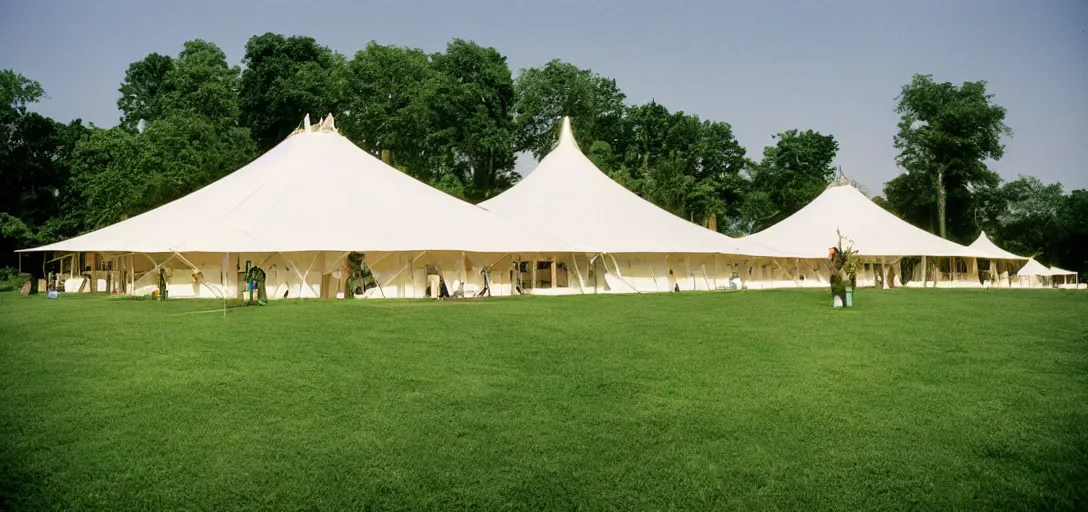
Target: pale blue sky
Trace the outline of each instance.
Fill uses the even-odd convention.
[[[1075,0],[1014,1],[988,0],[745,2],[580,1],[550,0],[536,2],[434,1],[223,1],[192,0],[184,2],[7,0],[0,3],[0,68],[11,68],[41,82],[50,96],[36,109],[61,121],[79,117],[104,127],[117,124],[117,87],[128,64],[153,51],[176,56],[184,40],[203,37],[220,45],[233,63],[239,63],[248,37],[265,32],[308,35],[347,55],[373,41],[439,51],[455,36],[499,48],[515,72],[557,57],[616,79],[632,102],[658,101],[671,108],[731,123],[740,142],[757,156],[772,134],[792,127],[834,134],[841,146],[838,161],[846,175],[878,193],[884,182],[898,174],[891,140],[895,131],[894,97],[915,72],[933,73],[941,81],[987,80],[996,100],[1009,109],[1008,124],[1015,130],[1004,159],[993,167],[1008,180],[1023,172],[1066,184],[1066,188],[1088,188],[1088,2]]]

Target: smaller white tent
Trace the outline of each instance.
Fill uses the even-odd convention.
[[[853,186],[840,182],[829,185],[827,189],[806,206],[780,222],[762,231],[743,238],[792,254],[801,254],[813,264],[826,266],[829,249],[838,245],[840,236],[853,242],[853,248],[866,263],[866,267],[858,277],[859,286],[870,286],[882,282],[888,284],[900,279],[902,272],[899,264],[902,257],[921,256],[922,260],[907,285],[927,285],[976,287],[982,285],[977,278],[976,258],[990,258],[989,253],[949,241],[910,224],[876,204]],[[943,270],[931,260],[927,262],[926,257],[941,257],[948,266]],[[883,272],[875,272],[878,264]]]
[[[1078,274],[1075,272],[1066,270],[1059,268],[1055,266],[1051,266],[1049,269],[1051,276],[1075,276]]]
[[[994,243],[983,230],[978,237],[969,247],[983,252],[990,255],[990,259],[1011,260],[1027,260],[1030,258],[1017,255],[1007,251],[1001,248]]]
[[[1017,255],[1002,249],[993,242],[983,230],[977,238],[969,247],[983,252],[990,255],[986,264],[990,275],[986,281],[989,286],[998,287],[1008,287],[1012,285],[1012,278],[1015,274],[1016,267],[1030,258]]]
[[[1033,276],[1044,277],[1048,277],[1052,275],[1050,269],[1044,265],[1033,259],[1029,259],[1027,262],[1016,274],[1020,277],[1028,277]]]
[[[1034,259],[1029,259],[1017,273],[1018,281],[1018,286],[1024,288],[1030,288],[1045,287],[1049,281],[1052,274],[1049,268]]]
[[[1077,272],[1062,269],[1052,265],[1049,269],[1051,278],[1053,284],[1060,288],[1066,288],[1073,289],[1080,288],[1083,286],[1078,283],[1078,276]],[[1059,284],[1055,281],[1060,277],[1062,282]]]

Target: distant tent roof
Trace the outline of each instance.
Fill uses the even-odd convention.
[[[969,247],[979,250],[992,255],[989,259],[1022,260],[1027,260],[1029,258],[1016,255],[1004,250],[993,243],[986,233],[982,231],[979,236]]]
[[[1070,271],[1059,268],[1055,266],[1049,267],[1050,275],[1054,276],[1065,275],[1077,275],[1077,272]]]
[[[837,229],[844,238],[854,241],[854,249],[863,256],[933,256],[988,257],[987,253],[960,245],[913,226],[880,207],[851,185],[835,183],[831,185],[809,204],[775,225],[745,238],[789,253],[798,253],[811,258],[827,258],[829,248],[838,245]]]
[[[612,179],[596,167],[580,150],[571,131],[569,118],[563,117],[557,144],[532,172],[510,189],[479,205],[484,209],[546,230],[553,235],[605,253],[682,253],[731,254],[761,256],[789,256],[766,246],[746,240],[731,238],[683,219],[640,197]]]
[[[1048,276],[1052,275],[1051,271],[1049,268],[1033,259],[1029,259],[1021,269],[1016,274],[1021,277],[1036,276]]]
[[[336,132],[331,116],[311,128],[307,115],[305,126],[251,163],[213,183],[179,199],[132,218],[83,235],[27,251],[217,252],[358,251],[401,251],[446,250],[501,253],[520,252],[584,252],[582,248],[521,226],[439,191],[380,161]]]

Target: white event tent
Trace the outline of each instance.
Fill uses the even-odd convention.
[[[977,259],[989,257],[985,252],[960,245],[913,226],[877,205],[856,188],[844,182],[835,182],[810,203],[792,215],[767,229],[744,238],[788,253],[799,254],[806,259],[799,263],[810,276],[805,283],[828,284],[831,271],[827,257],[831,248],[838,245],[840,233],[844,240],[844,248],[851,243],[865,264],[858,276],[858,286],[873,286],[882,283],[885,287],[905,281],[907,286],[973,287],[982,285],[978,279]],[[908,268],[907,280],[901,264],[904,257],[922,257],[916,268]],[[933,257],[944,258],[944,262],[934,261]]]
[[[1057,287],[1062,288],[1081,289],[1085,288],[1082,283],[1078,283],[1078,276],[1077,272],[1065,270],[1055,266],[1051,266],[1049,269],[1052,282]],[[1054,279],[1056,277],[1062,277],[1062,283],[1060,284],[1056,283]],[[1072,282],[1070,282],[1070,276],[1072,276]]]
[[[529,223],[554,236],[592,249],[594,255],[572,255],[566,260],[550,258],[532,263],[523,268],[523,287],[535,293],[618,293],[718,289],[730,286],[730,279],[745,260],[769,259],[787,255],[757,243],[731,238],[683,219],[638,196],[603,173],[582,153],[572,133],[569,117],[561,120],[557,143],[532,172],[508,190],[480,204],[482,208],[521,223]],[[575,289],[564,276],[570,272],[586,286]]]
[[[1015,275],[1014,269],[1029,258],[1016,255],[1001,248],[994,243],[983,230],[978,237],[969,247],[983,252],[989,255],[988,257],[991,273],[991,286],[1002,287],[1012,286],[1012,276]]]
[[[1016,274],[1018,278],[1018,286],[1030,288],[1045,287],[1049,286],[1049,282],[1052,275],[1051,269],[1032,258],[1027,261],[1019,270]]]
[[[246,166],[197,191],[145,213],[78,237],[25,251],[52,251],[62,253],[62,271],[67,263],[66,291],[104,289],[137,295],[150,294],[157,286],[160,268],[169,269],[168,293],[172,297],[232,297],[241,294],[245,280],[239,273],[248,261],[265,269],[268,297],[333,297],[350,295],[348,253],[362,252],[380,288],[366,291],[369,297],[423,297],[435,274],[440,275],[451,292],[460,289],[469,295],[488,286],[494,296],[514,293],[512,265],[521,258],[583,251],[581,247],[536,232],[439,191],[391,167],[336,132],[331,115],[312,127],[307,116],[304,127]]]

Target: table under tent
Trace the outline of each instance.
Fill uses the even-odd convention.
[[[439,191],[382,162],[337,133],[331,116],[311,127],[308,116],[302,127],[274,148],[242,168],[197,191],[145,213],[72,239],[23,251],[50,251],[59,256],[64,291],[103,291],[137,295],[164,293],[170,297],[239,298],[259,277],[268,298],[351,297],[425,297],[441,288],[451,295],[508,295],[518,292],[509,270],[521,261],[585,255],[585,249],[505,219]]]
[[[994,243],[983,230],[970,247],[984,252],[990,256],[980,261],[980,268],[985,272],[984,285],[988,287],[1006,288],[1013,287],[1017,284],[1017,272],[1030,258],[1017,255],[1003,249]]]
[[[592,253],[565,258],[557,257],[524,262],[519,269],[522,287],[530,293],[547,294],[668,292],[674,291],[731,289],[737,282],[736,278],[759,279],[762,275],[744,275],[743,269],[760,261],[779,271],[774,262],[792,256],[757,243],[731,238],[679,217],[638,196],[602,172],[580,150],[572,132],[569,118],[564,117],[559,124],[556,145],[529,174],[514,186],[478,206],[514,221],[529,223],[552,236],[593,249]],[[788,273],[796,270],[787,264]]]
[[[804,280],[800,283],[777,279],[770,281],[775,287],[802,286],[827,286],[832,272],[828,258],[831,248],[839,246],[841,235],[843,250],[852,247],[861,258],[862,266],[857,275],[857,287],[981,287],[978,259],[989,257],[984,251],[960,245],[913,226],[880,207],[844,179],[829,185],[825,191],[803,208],[771,227],[741,239],[756,242],[780,251],[801,256],[797,262],[778,262],[779,266],[793,267]]]

